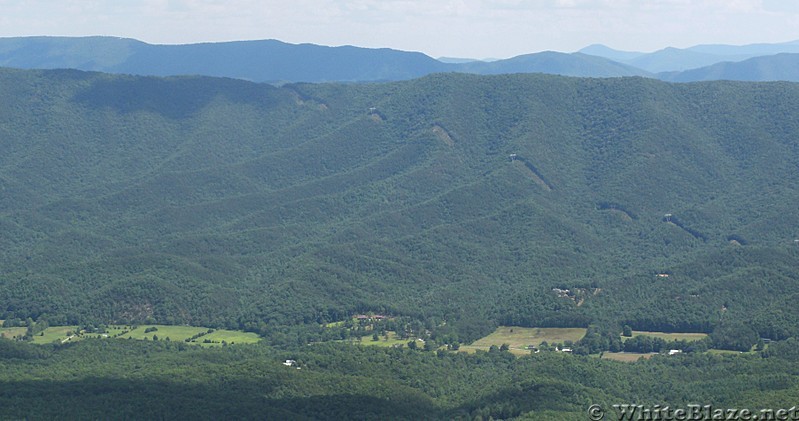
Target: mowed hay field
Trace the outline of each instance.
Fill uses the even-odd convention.
[[[642,358],[646,359],[650,358],[654,355],[657,355],[657,353],[640,353],[618,352],[614,353],[610,352],[604,352],[601,357],[603,359],[613,360],[617,361],[628,362],[633,362],[637,361]]]
[[[701,340],[708,336],[707,334],[703,333],[668,333],[664,332],[644,331],[638,331],[632,330],[633,337],[641,335],[660,338],[669,341],[681,340],[690,341],[694,341]],[[627,338],[622,337],[622,341]]]
[[[56,327],[49,327],[43,331],[43,335],[37,335],[33,336],[33,343],[45,344],[55,342],[65,342],[71,335],[72,337],[74,333],[78,328],[78,326],[58,326]]]
[[[205,333],[189,343],[205,346],[217,346],[221,345],[223,341],[229,344],[240,344],[255,343],[261,340],[256,333],[235,331],[220,329],[207,333],[209,329],[204,327],[184,326],[152,325],[142,325],[118,337],[124,339],[129,338],[141,340],[153,340],[155,335],[161,340],[171,339],[169,341],[183,341],[201,333]],[[116,326],[108,330],[113,334],[113,329],[119,329],[123,327]],[[148,332],[144,332],[151,328],[158,329]]]
[[[386,347],[401,346],[407,346],[407,343],[412,340],[417,340],[413,338],[403,339],[399,339],[394,331],[389,331],[387,334],[387,338],[383,336],[379,336],[379,339],[376,341],[373,340],[372,336],[367,336],[363,337],[361,341],[357,341],[353,342],[361,345],[372,346]],[[419,347],[423,347],[425,343],[418,342],[417,344]]]
[[[561,343],[568,341],[576,342],[582,338],[586,332],[586,328],[532,328],[512,326],[500,326],[492,333],[474,342],[470,345],[461,345],[460,350],[468,352],[474,352],[477,350],[487,350],[493,345],[500,347],[503,344],[508,344],[512,353],[520,355],[529,354],[530,352],[527,348],[529,345],[538,346],[543,342],[550,344]]]
[[[152,340],[156,337],[160,340],[184,341],[202,333],[202,335],[187,343],[194,345],[209,346],[221,346],[223,341],[228,344],[250,344],[258,342],[262,339],[255,333],[220,329],[208,333],[209,327],[182,326],[152,325],[135,326],[113,325],[108,327],[104,333],[90,333],[82,332],[78,335],[74,334],[79,326],[65,326],[49,327],[40,334],[32,336],[32,343],[43,344],[58,342],[76,341],[90,338]],[[16,327],[14,328],[0,328],[0,335],[9,339],[26,334],[27,327]],[[149,328],[157,329],[149,332],[144,332]]]
[[[8,328],[0,328],[0,337],[8,339],[12,339],[18,336],[24,336],[27,330],[27,327],[10,327]]]

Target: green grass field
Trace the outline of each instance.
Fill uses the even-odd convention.
[[[642,358],[646,359],[650,358],[654,355],[657,355],[657,353],[641,353],[619,352],[604,352],[602,355],[602,359],[614,360],[624,362],[633,362],[637,361]]]
[[[380,335],[378,341],[373,341],[371,336],[366,336],[359,342],[355,341],[355,343],[368,346],[391,347],[397,345],[401,345],[406,346],[411,339],[398,339],[395,332],[389,330],[388,335],[388,339]],[[424,345],[420,342],[417,344],[421,347]]]
[[[487,350],[493,345],[500,346],[507,343],[510,347],[510,351],[516,354],[526,354],[530,352],[525,348],[530,345],[538,346],[543,342],[547,342],[548,344],[561,343],[568,341],[576,342],[585,335],[587,329],[581,328],[531,328],[511,326],[500,326],[492,333],[487,336],[480,339],[469,345],[462,345],[461,350],[469,352],[473,352],[478,349]]]
[[[43,331],[42,334],[33,335],[32,342],[38,344],[45,344],[64,340],[68,337],[68,333],[73,332],[78,326],[60,326],[58,327],[50,327]],[[12,328],[0,328],[0,336],[8,339],[12,339],[17,336],[24,336],[27,331],[27,327],[14,327]]]
[[[182,341],[193,336],[194,335],[202,332],[206,332],[208,328],[201,327],[185,326],[150,325],[141,325],[123,335],[118,338],[125,339],[129,338],[141,340],[152,340],[155,335],[161,340],[168,338],[172,341]],[[144,333],[149,328],[155,328],[158,330],[155,331]]]
[[[209,329],[205,327],[154,325],[147,325],[137,326],[134,330],[131,326],[117,325],[108,326],[105,333],[82,333],[76,336],[74,333],[78,326],[65,326],[49,327],[40,335],[34,335],[32,342],[38,344],[44,344],[58,342],[75,341],[90,338],[109,338],[145,340],[153,340],[156,335],[159,340],[184,341],[199,333],[207,332]],[[220,329],[204,335],[189,343],[194,345],[209,346],[221,346],[223,341],[229,344],[250,344],[259,342],[260,338],[256,333],[235,331]],[[22,327],[13,328],[0,328],[0,336],[11,339],[17,336],[23,336],[28,328]],[[158,330],[145,333],[145,330],[153,326]],[[207,339],[210,343],[203,342]]]
[[[637,336],[641,335],[661,338],[667,341],[682,340],[691,341],[695,341],[703,339],[709,335],[702,333],[667,333],[663,332],[643,331],[632,331],[633,336]],[[624,340],[627,338],[623,337],[621,338]]]
[[[259,342],[260,338],[257,334],[250,332],[246,332],[226,330],[222,329],[223,330],[217,330],[198,339],[198,342],[202,342],[205,338],[213,341],[213,344],[207,344],[201,343],[201,345],[208,346],[221,345],[221,341],[225,341],[229,344],[251,344]]]
[[[8,339],[12,339],[17,336],[24,336],[27,330],[27,327],[12,327],[10,328],[0,328],[0,336]]]
[[[131,338],[141,340],[153,340],[155,335],[160,340],[183,341],[203,332],[207,332],[209,329],[205,327],[183,326],[153,325],[142,325],[119,337],[123,339]],[[229,344],[250,344],[259,342],[260,338],[257,334],[249,332],[244,332],[219,329],[201,336],[188,343],[204,346],[221,346],[223,341]],[[158,330],[145,333],[146,329],[155,327]],[[207,340],[212,342],[205,342]]]
[[[727,350],[715,349],[711,349],[707,351],[708,354],[721,355],[734,355],[749,354],[752,352],[746,352],[746,353],[739,351]]]
[[[33,336],[33,343],[42,344],[65,341],[79,326],[59,326],[57,327],[49,327],[43,331],[43,335],[37,335]],[[77,338],[73,338],[69,340],[79,339]]]

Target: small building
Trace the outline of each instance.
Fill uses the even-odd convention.
[[[353,317],[357,320],[383,320],[388,318],[387,316],[380,314],[370,315],[362,314],[358,314]]]
[[[679,349],[671,349],[668,351],[668,355],[670,355],[670,356],[678,354],[683,353],[683,351]]]
[[[285,366],[290,367],[296,366],[296,361],[294,360],[288,359],[284,361],[286,362],[281,363]]]

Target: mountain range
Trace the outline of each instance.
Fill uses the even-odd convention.
[[[725,321],[745,324],[765,337],[782,338],[795,333],[799,318],[788,292],[797,276],[796,249],[799,87],[789,83],[733,83],[671,84],[647,78],[571,78],[548,75],[432,75],[410,81],[375,84],[288,84],[281,87],[226,78],[188,77],[156,78],[66,70],[4,70],[0,71],[0,95],[11,99],[0,104],[0,209],[3,318],[46,318],[53,324],[145,321],[254,329],[260,322],[272,326],[327,322],[368,311],[445,321],[464,338],[476,338],[498,323],[534,326],[582,326],[603,320],[649,329],[710,332],[719,324],[718,309],[725,308]],[[555,289],[573,291],[568,298],[551,292]]]
[[[649,53],[634,52],[615,50],[599,44],[589,46],[579,51],[583,53],[603,57],[639,68],[652,73],[671,72],[678,72],[705,67],[724,62],[733,63],[757,57],[772,56],[783,53],[799,53],[799,40],[785,43],[767,44],[753,44],[740,46],[728,45],[698,45],[693,47],[682,49],[670,47]]]
[[[720,408],[789,408],[799,394],[799,292],[799,83],[715,81],[670,83],[623,63],[585,54],[540,53],[497,62],[459,61],[458,70],[421,54],[344,47],[294,46],[270,41],[169,47],[116,39],[6,39],[1,54],[6,65],[54,70],[0,67],[0,419],[467,419],[568,420],[591,418],[669,418],[668,408],[699,408],[698,401]],[[757,77],[777,79],[791,75],[769,65],[773,58],[795,69],[792,52],[686,71],[657,73],[657,77]],[[553,69],[573,75],[630,77],[569,77],[541,73]],[[775,419],[794,410],[761,410]],[[328,83],[291,82],[308,78]]]
[[[683,49],[669,48],[651,53],[625,52],[598,45],[589,46],[576,53],[544,52],[523,55],[503,60],[487,61],[453,59],[437,60],[421,53],[384,49],[369,49],[350,46],[332,47],[309,44],[290,44],[274,40],[248,41],[175,45],[153,45],[130,39],[110,37],[20,37],[0,39],[0,66],[31,69],[72,68],[82,70],[153,76],[196,75],[234,78],[275,84],[297,82],[365,82],[407,80],[434,73],[452,72],[482,74],[541,73],[583,77],[610,77],[637,76],[659,78],[671,81],[695,81],[713,79],[759,80],[798,80],[796,67],[782,68],[786,59],[782,54],[799,54],[799,42],[742,46],[707,45]],[[742,61],[755,58],[758,63],[755,67]]]

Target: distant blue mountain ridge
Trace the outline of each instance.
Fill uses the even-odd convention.
[[[606,58],[636,67],[653,73],[681,71],[714,65],[723,62],[739,62],[755,57],[776,55],[782,53],[799,53],[799,40],[784,43],[766,44],[752,44],[739,46],[715,44],[699,45],[684,49],[670,47],[649,53],[635,52],[616,50],[603,45],[597,44],[583,48],[579,52]]]
[[[277,84],[299,82],[366,82],[408,80],[434,73],[454,72],[480,74],[542,73],[581,77],[611,77],[640,76],[680,82],[721,78],[750,80],[797,80],[797,70],[775,68],[792,60],[785,53],[799,53],[799,41],[779,44],[755,44],[744,46],[702,45],[686,49],[668,48],[650,53],[621,51],[600,45],[592,45],[574,53],[547,51],[493,61],[451,58],[436,59],[421,53],[382,48],[378,49],[344,46],[333,47],[310,44],[291,44],[275,40],[264,40],[174,45],[155,45],[132,39],[115,37],[41,37],[0,38],[0,66],[27,69],[71,68],[79,70],[154,76],[195,75],[233,78]],[[758,56],[757,65],[744,61]],[[712,69],[699,70],[708,66],[717,66]]]

